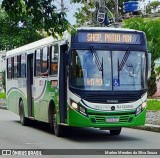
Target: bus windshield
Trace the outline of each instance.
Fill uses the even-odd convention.
[[[91,90],[114,91],[129,91],[146,89],[147,88],[146,77],[146,59],[145,52],[135,51],[133,51],[129,50],[129,54],[128,50],[124,51],[114,51],[100,50],[96,50],[96,52],[98,56],[99,61],[103,64],[103,69],[100,71],[97,65],[95,57],[91,50],[73,50],[71,56],[71,72],[70,76],[71,82],[71,87],[74,88],[84,90]],[[126,56],[126,52],[128,53],[127,58],[124,56]]]

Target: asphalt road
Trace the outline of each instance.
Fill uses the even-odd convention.
[[[62,138],[56,137],[55,135],[51,134],[48,125],[44,123],[40,123],[34,122],[33,126],[21,126],[19,119],[19,116],[7,110],[0,109],[0,149],[160,149],[160,133],[153,132],[141,130],[127,128],[123,128],[121,134],[118,136],[111,136],[108,131],[100,131],[99,129],[87,128],[71,128],[66,130],[66,135]],[[151,155],[139,155],[135,157],[151,157]],[[134,157],[130,155],[125,156],[121,155],[117,157],[130,157]],[[77,156],[73,155],[73,156],[69,155],[68,157],[85,157],[83,156]],[[91,158],[97,157],[92,155],[88,155],[87,157],[93,157]],[[105,155],[103,156],[98,156],[98,157],[105,157],[109,155]],[[116,157],[114,154],[108,157]],[[58,157],[64,157],[62,156],[55,156]],[[158,155],[153,157],[159,157]]]

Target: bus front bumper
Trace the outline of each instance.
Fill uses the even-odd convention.
[[[145,108],[140,114],[136,116],[135,114],[128,114],[120,115],[116,114],[112,115],[102,114],[92,114],[85,116],[77,111],[73,109],[68,111],[68,120],[67,124],[70,126],[81,127],[90,127],[101,128],[118,127],[128,127],[144,125],[145,124],[146,110]]]

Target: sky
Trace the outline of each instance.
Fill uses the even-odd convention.
[[[70,4],[70,0],[63,0],[64,2],[64,7],[68,9],[66,9],[67,18],[66,16],[67,19],[72,25],[76,23],[76,20],[73,16],[77,9],[77,7],[78,9],[81,5],[77,3],[75,5],[74,3]],[[61,8],[61,0],[54,0],[54,2],[58,10]],[[1,2],[4,0],[0,0],[0,5],[1,3]]]
[[[72,25],[76,23],[76,19],[73,17],[74,13],[78,10],[76,9],[81,7],[81,5],[77,3],[72,3],[71,5],[70,0],[63,0],[64,2],[64,7],[68,9],[66,9],[67,18],[66,16],[67,19]],[[55,4],[58,10],[59,9],[61,8],[60,4],[61,6],[61,0],[54,0],[55,2]]]

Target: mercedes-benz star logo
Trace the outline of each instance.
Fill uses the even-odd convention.
[[[112,106],[111,109],[113,112],[115,110],[115,106]]]

